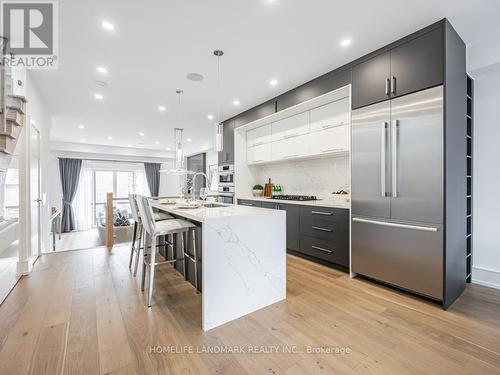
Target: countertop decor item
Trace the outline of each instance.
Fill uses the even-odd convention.
[[[260,197],[262,196],[264,191],[264,187],[262,185],[258,184],[254,186],[252,190],[252,193],[254,197]]]

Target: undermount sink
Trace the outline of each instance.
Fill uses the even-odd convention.
[[[225,205],[214,203],[207,203],[203,205],[204,207],[209,208],[225,207]]]

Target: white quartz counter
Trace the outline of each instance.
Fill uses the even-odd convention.
[[[204,222],[210,219],[236,217],[254,215],[260,216],[269,215],[274,210],[268,210],[271,212],[264,211],[260,208],[236,205],[228,204],[216,203],[217,205],[221,205],[224,207],[215,207],[211,208],[202,206],[198,208],[179,208],[179,204],[162,204],[161,201],[153,201],[151,203],[152,207],[156,208],[169,213],[187,218],[191,220],[203,223]]]
[[[335,208],[350,209],[350,202],[346,202],[346,198],[328,199],[321,199],[314,201],[300,201],[286,200],[276,199],[261,197],[239,197],[235,199],[249,200],[287,204],[318,207],[330,207]]]

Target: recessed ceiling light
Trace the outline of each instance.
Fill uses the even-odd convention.
[[[204,77],[201,74],[197,73],[188,73],[186,76],[186,78],[192,81],[199,82],[197,81],[202,81]]]
[[[102,74],[106,74],[108,73],[108,69],[106,67],[102,66],[98,66],[96,69],[98,70],[96,71]]]
[[[271,79],[269,82],[270,85],[272,86],[276,86],[278,84],[278,80],[276,79]]]
[[[101,24],[102,27],[107,30],[112,31],[116,28],[115,27],[111,22],[107,21],[103,21]]]
[[[98,100],[102,100],[104,98],[102,94],[98,93],[95,93],[94,96],[94,98]]]
[[[85,129],[85,126],[83,125],[78,125],[78,129]]]
[[[139,136],[143,137],[145,134],[143,132],[139,132]]]
[[[108,140],[112,140],[113,138],[110,136],[107,137]]]
[[[172,149],[169,147],[167,147],[166,150],[169,151]]]
[[[238,100],[233,100],[233,105],[237,106],[238,105],[240,104],[240,101]]]
[[[193,140],[191,138],[187,138],[186,140],[187,142],[191,142]]]
[[[214,116],[212,115],[208,115],[207,118],[209,120],[213,120],[214,118]]]
[[[352,39],[346,39],[342,40],[340,44],[341,44],[341,46],[345,47],[350,45],[352,41],[350,40]]]
[[[165,111],[166,109],[166,107],[162,105],[159,105],[158,108],[159,111]]]
[[[85,143],[86,141],[85,140],[81,140],[80,143]]]
[[[127,144],[127,147],[132,147],[132,145],[131,144]]]
[[[155,141],[155,144],[158,145],[159,145],[160,142],[159,141]]]

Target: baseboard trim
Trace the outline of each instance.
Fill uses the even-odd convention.
[[[495,270],[481,267],[472,267],[472,283],[473,283],[493,288],[500,289],[500,271]]]

